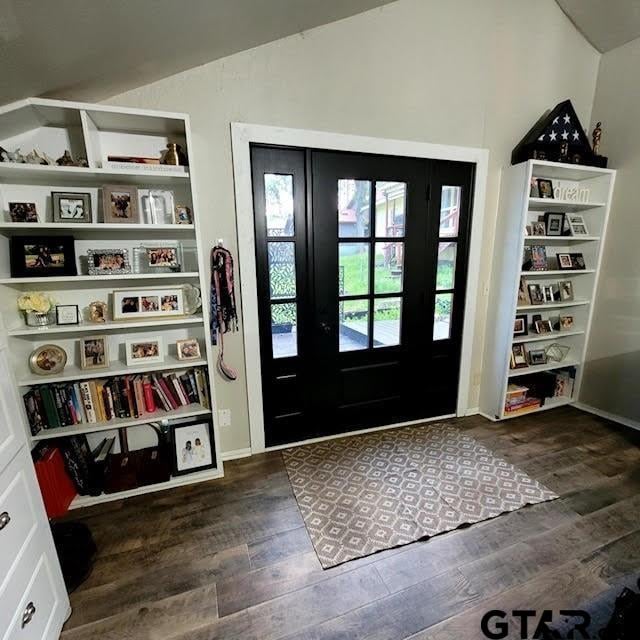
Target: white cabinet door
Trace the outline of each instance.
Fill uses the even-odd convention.
[[[22,410],[19,403],[23,401],[19,398],[8,359],[9,355],[2,344],[2,338],[0,337],[0,456],[0,473],[4,470],[10,461],[25,442],[26,436]]]

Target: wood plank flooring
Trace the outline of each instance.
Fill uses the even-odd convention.
[[[280,453],[275,452],[225,464],[224,479],[88,508],[71,516],[90,525],[99,548],[93,574],[71,597],[73,612],[64,629],[63,639],[174,640],[339,640],[461,640],[482,638],[478,621],[488,609],[573,609],[603,594],[613,600],[618,586],[640,572],[640,451],[637,433],[569,407],[495,424],[476,416],[453,421],[461,428],[562,496],[558,500],[525,508],[479,524],[322,571],[294,499]]]

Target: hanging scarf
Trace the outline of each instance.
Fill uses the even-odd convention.
[[[218,333],[222,334],[230,331],[234,332],[238,330],[238,323],[234,287],[234,268],[232,254],[226,249],[217,245],[211,252],[211,314],[210,319],[212,344],[216,345]]]

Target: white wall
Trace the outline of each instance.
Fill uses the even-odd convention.
[[[609,157],[609,165],[618,171],[606,243],[603,256],[599,294],[596,303],[580,401],[597,409],[640,425],[640,208],[638,202],[638,178],[640,174],[640,74],[640,38],[603,55],[601,60],[593,111],[593,121],[602,120],[603,126],[601,153]]]
[[[490,162],[482,280],[486,288],[489,284],[500,167],[509,163],[511,149],[545,110],[570,97],[583,123],[589,122],[600,55],[578,33],[553,0],[402,0],[387,6],[198,67],[110,99],[113,104],[189,112],[195,136],[191,161],[196,167],[203,234],[208,248],[221,236],[235,253],[235,216],[229,123],[236,121],[489,148]],[[225,359],[240,371],[239,379],[232,383],[217,379],[218,407],[232,410],[232,426],[221,433],[223,451],[248,447],[249,439],[242,334],[225,339]],[[476,314],[480,337],[474,346],[472,406],[478,403],[487,297],[481,294]]]

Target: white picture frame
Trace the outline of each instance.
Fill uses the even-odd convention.
[[[583,216],[579,214],[568,213],[566,214],[569,228],[572,236],[588,236],[589,234],[588,229],[584,220]]]
[[[162,336],[144,336],[133,339],[130,339],[125,342],[125,354],[127,366],[143,366],[149,364],[164,362],[164,341]]]
[[[175,201],[174,192],[170,190],[152,189],[138,189],[138,207],[142,221],[148,224],[173,224],[174,218]]]
[[[184,293],[182,287],[155,287],[153,288],[127,289],[115,290],[113,294],[113,301],[112,316],[113,320],[124,320],[133,319],[138,320],[146,318],[171,317],[185,316],[184,303]]]

